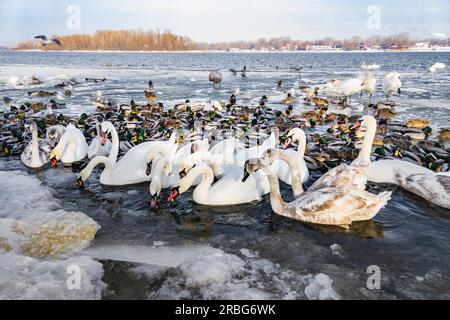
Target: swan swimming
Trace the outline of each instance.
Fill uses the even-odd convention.
[[[439,70],[442,70],[446,68],[446,65],[443,63],[438,63],[440,62],[433,64],[434,65],[430,67],[429,70],[430,73],[434,73]]]
[[[153,141],[142,143],[132,148],[118,161],[117,160],[119,149],[119,138],[116,130],[111,122],[106,121],[101,124],[101,131],[105,136],[110,132],[112,139],[112,147],[108,157],[102,156],[98,156],[91,160],[88,164],[79,174],[77,180],[79,187],[83,187],[84,183],[89,177],[96,166],[103,163],[106,166],[100,176],[100,183],[106,185],[127,185],[150,181],[149,167],[155,154],[155,150],[152,148],[158,147],[169,152],[175,143],[176,136],[174,132],[168,141]]]
[[[355,221],[364,221],[372,219],[387,203],[391,197],[391,192],[383,192],[378,195],[375,195],[364,190],[348,187],[327,187],[313,191],[308,191],[293,201],[289,203],[284,202],[280,193],[280,187],[276,174],[271,168],[269,162],[259,159],[250,159],[245,166],[245,170],[250,174],[262,169],[266,174],[270,183],[270,197],[272,209],[275,213],[286,217],[310,223],[328,225],[334,225],[347,228]]]
[[[360,145],[360,151],[358,156],[350,165],[342,164],[330,170],[319,178],[308,190],[313,191],[328,187],[333,187],[350,186],[364,191],[367,181],[366,174],[366,170],[370,163],[371,150],[376,131],[376,120],[371,116],[363,116],[361,123],[361,132],[364,133],[364,137],[363,141]]]
[[[377,161],[370,164],[366,170],[366,176],[368,181],[376,183],[386,183],[398,185],[409,192],[413,193],[438,206],[450,209],[450,197],[448,196],[450,192],[450,176],[446,173],[436,173],[426,168],[410,162],[396,159],[386,159]]]
[[[112,146],[111,141],[101,134],[101,128],[98,121],[96,119],[96,128],[97,136],[93,138],[89,146],[87,156],[88,154],[88,159],[92,160],[95,156],[106,156],[110,153],[111,147]]]
[[[21,161],[28,167],[35,168],[39,168],[43,166],[50,161],[50,153],[53,145],[51,141],[47,139],[43,140],[38,138],[38,130],[37,126],[35,122],[31,122],[29,125],[25,125],[25,135],[27,131],[31,132],[32,139],[27,145],[21,155]]]
[[[75,162],[82,160],[86,157],[88,148],[83,132],[70,123],[66,128],[64,133],[61,137],[59,142],[54,149],[50,152],[50,157],[52,164],[52,166],[56,166],[56,161],[59,160],[65,165],[70,165]]]
[[[242,181],[243,173],[237,178],[232,174],[223,177],[215,183],[213,170],[208,165],[197,165],[189,171],[186,176],[179,180],[177,187],[173,188],[172,192],[167,201],[172,202],[175,198],[189,189],[197,178],[198,176],[202,177],[201,181],[195,188],[193,192],[193,201],[201,205],[214,206],[227,206],[243,204],[261,200],[262,195],[259,191],[257,185],[263,183],[258,179],[268,179],[263,175],[251,175],[255,178]]]
[[[287,139],[283,147],[287,153],[298,162],[299,167],[301,168],[300,172],[301,176],[300,178],[302,183],[307,181],[309,177],[309,171],[307,167],[305,162],[304,157],[306,150],[307,142],[305,133],[302,129],[298,128],[294,128],[289,131],[287,135]],[[279,179],[288,185],[292,185],[292,172],[289,166],[285,161],[281,161],[276,169]],[[296,151],[289,149],[285,149],[293,142],[298,143],[298,149]],[[277,164],[277,162],[274,163]]]

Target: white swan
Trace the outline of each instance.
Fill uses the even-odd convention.
[[[401,94],[401,87],[402,85],[401,80],[401,76],[399,73],[395,72],[390,72],[392,73],[388,73],[383,79],[383,81],[382,88],[383,86],[383,91],[387,98],[389,99],[389,97],[395,94]]]
[[[338,89],[342,82],[343,81],[332,79],[334,80],[332,80],[328,82],[324,85],[318,88],[323,91],[324,91],[325,95],[330,98],[335,98],[340,96],[341,94]]]
[[[361,97],[364,93],[365,94],[369,95],[369,99],[371,99],[374,92],[375,92],[376,88],[376,79],[371,72],[365,71],[367,72],[363,72],[360,74],[360,78],[363,82],[363,86],[361,92]]]
[[[219,179],[227,178],[236,180],[238,183],[242,177],[243,166],[232,164],[222,164],[222,158],[207,151],[191,154],[183,159],[180,163],[177,169],[181,178],[185,177],[190,170],[197,165],[205,164],[210,167],[215,177]],[[262,172],[259,172],[250,178],[250,180],[255,180],[257,190],[260,196],[269,193],[270,189],[267,179]],[[197,185],[202,181],[198,177],[191,185]]]
[[[102,164],[106,165],[100,176],[100,183],[106,185],[124,185],[135,184],[151,180],[150,173],[151,163],[157,151],[165,150],[168,154],[175,143],[176,136],[174,132],[168,141],[152,141],[139,144],[131,149],[117,162],[119,147],[119,139],[116,130],[111,122],[103,122],[101,125],[101,131],[104,135],[111,134],[112,140],[112,146],[111,151],[108,157],[98,156],[91,160],[88,164],[79,174],[77,181],[78,185],[82,187],[91,174],[93,170],[97,165]]]
[[[50,157],[49,156],[52,148],[52,144],[50,140],[46,139],[47,140],[39,139],[38,136],[38,129],[36,123],[33,122],[28,125],[25,125],[25,132],[30,131],[32,136],[32,140],[28,143],[21,155],[21,161],[28,167],[35,168],[39,168],[43,166],[50,161]]]
[[[261,200],[261,195],[257,187],[259,177],[266,178],[264,175],[252,175],[253,179],[246,179],[246,181],[242,182],[243,171],[239,177],[234,177],[234,175],[228,175],[213,184],[214,178],[214,174],[211,168],[205,165],[198,165],[189,171],[187,175],[178,181],[178,186],[173,189],[168,201],[169,202],[173,201],[176,197],[189,189],[198,176],[202,176],[202,180],[195,188],[193,192],[193,201],[199,204],[210,206],[227,206],[243,204]]]
[[[443,63],[439,63],[439,62],[434,64],[429,68],[429,72],[432,73],[434,73],[439,70],[442,70],[446,68],[446,65]]]
[[[246,163],[245,170],[249,173],[253,173],[261,169],[265,172],[270,182],[270,197],[272,209],[275,213],[286,217],[310,223],[328,225],[334,225],[346,228],[354,221],[363,221],[372,219],[387,203],[390,198],[391,192],[383,192],[379,195],[375,195],[363,190],[345,187],[329,187],[314,191],[308,191],[292,202],[288,203],[284,202],[280,193],[280,189],[277,176],[268,163],[260,159],[251,159]]]
[[[370,163],[371,150],[376,131],[376,120],[371,116],[363,116],[361,123],[361,132],[364,132],[364,139],[360,147],[360,151],[358,156],[350,165],[342,164],[330,170],[319,178],[307,191],[313,191],[328,187],[337,187],[350,186],[364,191],[367,181],[366,174],[366,170]]]
[[[337,95],[337,96],[349,98],[355,94],[360,93],[363,87],[363,82],[362,80],[357,78],[352,78],[354,79],[349,79],[344,81],[337,86],[334,90],[336,91]]]
[[[158,198],[161,190],[170,186],[170,183],[167,183],[168,179],[167,178],[172,174],[173,170],[172,161],[167,157],[161,157],[157,158],[153,166],[152,173],[152,177],[151,182],[149,186],[149,190],[151,195],[150,207],[153,208],[157,207],[158,203]]]
[[[85,158],[87,153],[88,146],[85,140],[83,133],[77,128],[70,123],[66,128],[66,129],[59,142],[53,150],[51,151],[50,156],[52,162],[52,166],[56,166],[56,161],[59,160],[65,165],[69,165],[73,163],[81,160]]]
[[[301,182],[307,181],[309,177],[309,171],[306,165],[304,158],[305,153],[307,144],[306,136],[303,130],[299,128],[294,128],[289,131],[287,135],[287,139],[283,147],[287,153],[297,161],[300,168],[300,172],[301,176],[300,178]],[[289,185],[292,185],[292,172],[290,168],[286,162],[282,161],[278,164],[278,168],[275,167],[277,173],[280,180]],[[293,142],[298,143],[298,148],[297,152],[289,149],[285,149]]]
[[[364,71],[374,71],[379,69],[380,67],[380,65],[376,64],[368,64],[364,63],[361,65],[361,69]]]
[[[96,122],[96,128],[97,136],[93,138],[89,146],[87,155],[90,160],[92,159],[96,156],[106,156],[110,153],[111,147],[112,146],[111,141],[101,134],[101,128],[97,120]]]

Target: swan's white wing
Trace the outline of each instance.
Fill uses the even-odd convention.
[[[227,175],[221,179],[211,186],[208,193],[208,197],[211,204],[220,205],[231,205],[247,203],[260,200],[260,195],[257,189],[256,182],[251,175],[244,184],[241,180],[242,176],[237,179],[232,175]]]
[[[405,189],[435,204],[445,208],[450,209],[450,176],[445,175],[427,174],[415,174],[407,177],[402,185]]]

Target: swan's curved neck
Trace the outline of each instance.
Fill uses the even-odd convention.
[[[152,168],[152,182],[155,181],[160,183],[162,181],[162,177],[164,173],[163,169],[165,165],[169,162],[169,159],[165,158],[159,158],[156,162],[154,166],[154,168]]]
[[[62,137],[56,148],[57,148],[61,151],[61,155],[64,155],[71,144],[75,145],[74,146],[73,150],[75,150],[75,154],[78,147],[78,143],[77,141],[72,134],[67,134],[67,133],[62,136]]]
[[[357,158],[357,159],[354,160],[352,164],[359,165],[369,165],[370,163],[370,158],[372,146],[375,137],[376,131],[376,124],[370,123],[369,122],[366,126],[366,130],[364,138],[361,149]]]
[[[279,159],[286,162],[291,170],[292,184],[292,188],[294,195],[296,198],[302,194],[304,193],[301,182],[301,170],[299,166],[297,161],[290,156],[284,152],[278,152],[278,155]]]
[[[303,159],[304,156],[306,151],[306,137],[304,133],[303,133],[296,137],[296,141],[298,144],[298,155]]]
[[[108,157],[109,161],[111,161],[111,163],[115,164],[117,161],[119,150],[119,138],[116,130],[114,126],[112,124],[110,127],[111,132],[111,136],[112,142],[110,153]]]
[[[110,159],[104,156],[98,156],[94,158],[88,163],[88,165],[82,170],[83,180],[87,181],[86,180],[91,176],[93,170],[96,166],[100,164],[104,164],[105,166],[104,172],[106,172],[109,174],[113,173],[112,172],[113,166]]]
[[[192,186],[195,180],[199,175],[203,175],[201,182],[194,190],[194,196],[201,198],[206,198],[209,190],[214,180],[214,176],[213,172],[210,167],[204,166],[198,166],[193,168],[185,178],[189,186]]]
[[[33,128],[31,134],[32,132],[32,146],[31,144],[32,150],[32,159],[35,160],[39,160],[40,162],[39,151],[39,147],[38,132],[37,128]]]
[[[266,173],[266,174],[268,178],[270,186],[270,197],[272,209],[274,212],[280,215],[284,215],[283,213],[285,212],[286,206],[285,202],[283,200],[280,192],[280,188],[278,178],[276,174],[271,168],[270,166],[265,165],[260,168]]]

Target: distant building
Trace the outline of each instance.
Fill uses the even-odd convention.
[[[332,46],[318,45],[309,45],[306,50],[309,51],[334,51],[334,48]]]
[[[418,42],[420,43],[416,43],[414,47],[411,48],[413,49],[428,49],[432,46],[430,46],[430,42]]]

